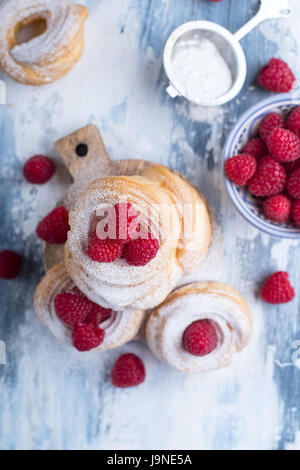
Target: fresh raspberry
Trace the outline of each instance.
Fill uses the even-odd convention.
[[[300,106],[299,106],[292,111],[287,120],[287,128],[296,135],[300,138]]]
[[[280,162],[288,162],[297,160],[300,156],[300,139],[294,134],[288,130],[279,128],[275,128],[269,136],[267,140],[267,144],[270,154]]]
[[[282,194],[278,194],[270,197],[266,199],[263,203],[263,211],[266,217],[277,222],[286,222],[289,220],[291,209],[291,201],[286,195]]]
[[[112,370],[111,375],[111,381],[114,386],[121,388],[125,388],[129,387],[136,386],[144,382],[145,378],[145,370],[144,365],[142,361],[139,357],[132,353],[128,353],[120,356],[115,363]]]
[[[256,160],[254,156],[245,154],[241,154],[227,159],[224,166],[226,176],[234,183],[239,186],[246,186],[247,182],[254,174],[256,170]]]
[[[203,356],[208,354],[215,350],[218,344],[218,338],[217,331],[215,327],[210,321],[206,320],[199,320],[190,324],[185,330],[182,337],[182,346],[185,350],[191,354],[199,356]]]
[[[261,158],[258,164],[257,170],[253,177],[248,181],[248,188],[251,193],[255,196],[262,197],[270,196],[281,193],[284,189],[286,184],[286,174],[284,169],[282,165],[276,160],[270,156],[266,156]]]
[[[33,184],[43,184],[50,180],[53,175],[55,171],[55,167],[52,161],[49,157],[42,155],[35,155],[27,160],[23,168],[23,174],[27,181]]]
[[[147,238],[140,237],[135,240],[131,241],[124,246],[123,257],[129,265],[140,266],[145,266],[156,256],[159,249],[159,241],[153,237],[149,231]]]
[[[271,304],[275,304],[286,303],[292,300],[295,296],[295,292],[289,281],[287,272],[280,271],[276,272],[266,279],[262,288],[261,292],[261,296],[264,301]]]
[[[70,327],[74,327],[77,323],[83,323],[86,319],[87,315],[92,311],[93,304],[87,297],[80,293],[72,291],[68,292],[63,292],[57,295],[54,300],[54,305],[56,314],[59,319],[64,323]]]
[[[258,159],[268,154],[268,152],[266,144],[263,140],[258,137],[259,138],[252,138],[243,149],[241,153],[244,154],[249,154]]]
[[[101,306],[94,303],[92,303],[92,308],[88,314],[85,320],[86,323],[93,323],[96,325],[98,325],[103,322],[110,318],[112,311],[111,309],[107,309]]]
[[[5,279],[12,279],[16,277],[19,273],[21,269],[22,265],[22,260],[21,256],[17,253],[9,250],[2,250],[4,251],[0,251],[0,278]]]
[[[287,190],[290,195],[295,199],[300,199],[300,168],[298,168],[289,176],[287,184]]]
[[[259,84],[264,88],[270,91],[278,93],[283,93],[291,91],[296,81],[296,79],[293,73],[289,67],[287,63],[280,59],[276,58],[272,58],[267,65],[263,68],[259,74],[258,79]]]
[[[56,208],[49,213],[45,218],[41,220],[37,227],[36,232],[39,237],[43,240],[51,244],[62,244],[66,242],[67,238],[67,234],[70,229],[69,222],[69,216],[68,211],[62,206]]]
[[[295,171],[296,169],[300,168],[300,158],[296,160],[291,162],[287,162],[282,164],[286,171],[287,175],[289,175]]]
[[[263,120],[260,126],[259,131],[260,137],[266,142],[269,136],[272,132],[275,129],[279,127],[280,128],[285,128],[285,122],[284,118],[281,114],[275,113],[271,113],[267,115],[266,115]]]
[[[137,228],[138,224],[137,213],[133,205],[130,203],[121,202],[114,206],[116,219],[116,233],[117,239],[125,243],[130,240],[134,239],[137,233]]]
[[[94,261],[105,263],[111,263],[117,260],[122,254],[123,249],[123,245],[120,241],[116,240],[112,240],[108,238],[102,241],[97,235],[95,231],[90,237],[88,246],[87,251],[87,256]]]
[[[88,323],[82,324],[78,323],[74,328],[72,334],[73,345],[77,350],[82,351],[88,351],[97,347],[104,341],[105,331],[101,329],[93,323]]]
[[[299,199],[292,202],[291,216],[292,220],[296,223],[296,225],[300,227],[300,199]]]

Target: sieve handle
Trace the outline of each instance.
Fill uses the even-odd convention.
[[[269,19],[284,18],[290,17],[292,14],[292,10],[289,4],[289,0],[261,0],[260,8],[257,14],[249,21],[234,34],[235,38],[239,41],[257,26],[262,22]]]

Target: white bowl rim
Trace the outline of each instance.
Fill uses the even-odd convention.
[[[231,156],[233,144],[240,133],[241,129],[246,122],[250,120],[251,116],[257,114],[260,110],[264,114],[268,114],[277,106],[289,105],[300,106],[300,95],[296,96],[292,94],[284,93],[263,100],[251,107],[240,116],[235,126],[231,130],[225,142],[224,146],[222,159],[223,163]],[[300,229],[290,227],[290,228],[282,226],[282,224],[277,224],[262,217],[261,219],[245,211],[244,204],[236,195],[237,191],[237,187],[228,179],[224,172],[225,183],[228,194],[237,211],[250,223],[258,229],[272,236],[277,237],[291,239],[300,239]]]

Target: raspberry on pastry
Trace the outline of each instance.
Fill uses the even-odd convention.
[[[73,345],[77,350],[82,352],[97,348],[104,341],[105,331],[100,328],[93,323],[86,323],[82,324],[78,323],[74,328],[72,332],[72,337]]]
[[[191,354],[198,356],[203,356],[211,353],[217,347],[218,343],[218,335],[215,327],[210,321],[206,320],[198,320],[189,325],[185,330],[183,334],[182,341],[182,345],[185,350]]]
[[[102,351],[116,348],[132,340],[138,333],[144,321],[145,315],[145,311],[141,310],[133,310],[127,311],[117,310],[111,311],[93,303],[76,287],[65,269],[64,263],[60,263],[48,271],[37,288],[36,290],[34,303],[36,315],[40,320],[51,332],[59,341],[69,346],[73,346],[72,335],[72,329],[79,324],[82,327],[75,332],[76,343],[82,349],[82,343],[89,342],[92,346],[97,343],[96,349]],[[99,344],[99,339],[102,335],[95,327],[100,327],[100,329],[105,331],[104,339]],[[66,298],[65,293],[73,294],[76,298]],[[59,314],[57,314],[55,307],[59,306]],[[94,325],[86,328],[85,325]]]
[[[104,240],[98,238],[96,231],[90,237],[88,246],[87,251],[87,255],[91,260],[96,261],[100,263],[111,263],[115,261],[122,256],[123,248],[123,244],[118,240],[113,240],[108,238]]]
[[[138,222],[138,215],[134,207],[131,203],[120,202],[114,206],[116,218],[116,235],[118,240],[125,243],[135,238],[137,234]]]
[[[159,249],[159,240],[153,237],[149,231],[147,238],[140,237],[127,243],[124,247],[123,253],[123,257],[129,265],[138,266],[145,266],[156,256]]]
[[[87,315],[85,321],[85,322],[90,323],[94,323],[95,325],[99,325],[99,324],[104,322],[110,318],[112,314],[112,310],[111,309],[107,309],[92,302],[92,307],[90,311]]]
[[[146,338],[151,351],[162,361],[168,365],[182,372],[195,373],[211,370],[228,365],[231,361],[234,352],[240,351],[248,344],[252,333],[252,320],[246,303],[242,296],[234,289],[224,284],[216,282],[198,282],[196,283],[188,284],[172,292],[163,303],[152,312],[146,324]]]
[[[83,294],[72,291],[67,292],[62,292],[57,295],[54,300],[54,306],[56,314],[61,321],[70,327],[74,327],[76,324],[85,322],[87,316],[90,312],[93,305]]]

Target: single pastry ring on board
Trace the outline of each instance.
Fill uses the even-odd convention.
[[[69,72],[81,57],[84,45],[83,34],[84,23],[88,16],[88,11],[85,6],[75,5],[68,0],[5,0],[0,3],[0,68],[12,78],[21,83],[33,85],[43,85],[57,80]],[[45,22],[46,30],[41,34],[23,43],[18,43],[18,35],[22,28],[31,26],[40,21]]]

